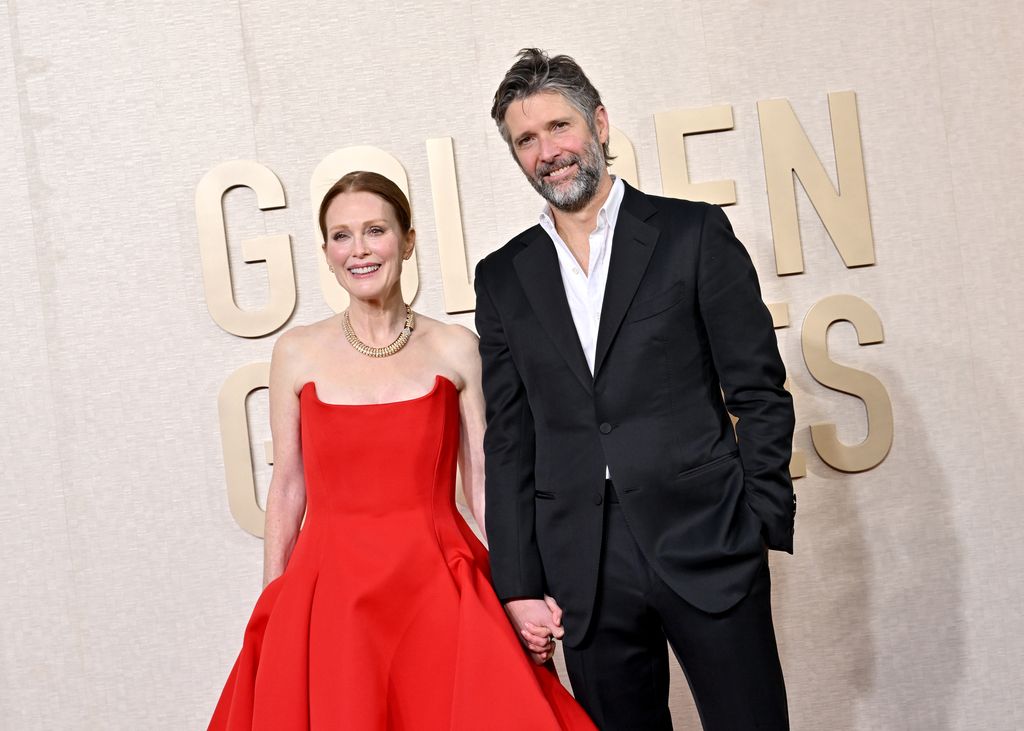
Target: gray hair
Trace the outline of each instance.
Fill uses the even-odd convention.
[[[494,96],[491,114],[502,136],[514,154],[511,137],[505,119],[507,109],[514,102],[542,92],[557,92],[583,116],[592,134],[597,138],[596,109],[603,105],[599,93],[573,58],[566,55],[549,56],[542,50],[535,48],[524,48],[519,51],[518,58],[503,78]],[[614,158],[610,153],[608,142],[603,142],[604,164],[609,165]]]

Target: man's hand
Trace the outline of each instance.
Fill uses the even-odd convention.
[[[520,637],[532,660],[538,664],[544,664],[554,653],[554,641],[564,636],[564,629],[561,625],[562,611],[553,598],[546,595],[544,599],[524,599],[510,601],[504,605],[505,611]]]

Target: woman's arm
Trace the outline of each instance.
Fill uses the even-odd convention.
[[[299,396],[295,391],[295,371],[299,360],[298,333],[293,330],[282,335],[275,344],[270,369],[270,417],[273,445],[274,466],[267,501],[265,521],[263,582],[265,586],[283,573],[297,539],[306,505],[306,499],[300,440]]]
[[[457,326],[458,338],[457,364],[464,383],[460,396],[461,428],[459,462],[465,496],[470,508],[483,533],[485,529],[485,482],[483,440],[486,423],[485,403],[481,380],[482,368],[477,336],[465,329]],[[504,603],[505,609],[533,661],[539,665],[548,661],[554,649],[550,637],[562,638],[564,630],[561,626],[562,611],[553,598],[545,595],[543,600],[528,599]],[[537,605],[541,600],[540,612]]]
[[[484,466],[483,441],[485,425],[485,408],[481,380],[481,365],[476,336],[470,331],[460,326],[455,326],[452,341],[452,359],[464,383],[460,393],[460,425],[459,468],[466,502],[486,542],[485,529]]]

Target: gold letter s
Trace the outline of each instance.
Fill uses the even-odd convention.
[[[883,342],[882,324],[878,315],[864,300],[851,295],[833,295],[823,299],[811,308],[804,319],[802,334],[802,348],[805,361],[812,376],[820,383],[831,389],[856,396],[863,401],[867,412],[868,428],[867,437],[859,444],[850,447],[837,440],[835,425],[830,423],[811,425],[812,443],[822,460],[836,469],[847,472],[859,472],[869,470],[882,462],[888,453],[893,439],[894,426],[891,400],[883,384],[875,377],[862,371],[837,364],[828,357],[827,332],[832,323],[845,320],[854,325],[860,346]]]

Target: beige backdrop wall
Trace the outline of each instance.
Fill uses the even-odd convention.
[[[407,172],[420,240],[418,310],[444,317],[425,139],[450,135],[454,142],[467,253],[471,265],[535,219],[538,205],[486,115],[494,87],[518,48],[532,44],[576,56],[602,92],[613,122],[635,145],[641,188],[662,192],[653,114],[673,109],[731,104],[736,129],[689,140],[688,151],[694,180],[735,179],[738,203],[727,211],[756,262],[768,301],[788,301],[792,327],[777,331],[799,408],[796,446],[807,455],[808,476],[797,484],[800,500],[796,556],[773,556],[777,625],[796,729],[1014,729],[1024,727],[1019,697],[1024,561],[1021,551],[1024,398],[1019,200],[1024,199],[1020,29],[1024,12],[1015,0],[956,2],[693,0],[570,4],[491,2],[355,3],[37,3],[11,0],[0,8],[0,104],[4,250],[0,256],[4,333],[0,447],[0,729],[203,728],[235,654],[260,584],[262,543],[237,527],[228,510],[215,397],[236,367],[269,358],[274,336],[245,340],[222,331],[206,312],[193,199],[199,178],[223,160],[256,159],[280,176],[289,205],[261,214],[250,191],[234,190],[225,199],[230,240],[290,232],[299,301],[289,326],[330,314],[319,288],[308,179],[320,159],[342,146],[372,144],[399,158]],[[826,93],[856,91],[877,265],[846,270],[805,197],[799,199],[807,271],[785,279],[775,276],[756,101],[788,98],[829,171],[834,175]],[[820,387],[809,375],[800,354],[800,323],[811,304],[840,291],[864,298],[882,317],[886,342],[860,348],[849,324],[831,329],[832,357],[878,376],[892,399],[896,429],[891,454],[876,470],[841,474],[815,456],[807,425],[833,420],[844,442],[859,442],[867,428],[859,400]],[[245,264],[234,245],[235,289],[242,307],[259,307],[267,294],[265,267]],[[696,727],[684,683],[677,678],[672,699],[679,728]],[[255,441],[268,438],[263,399],[251,405]],[[257,458],[257,482],[264,492],[270,469]]]

